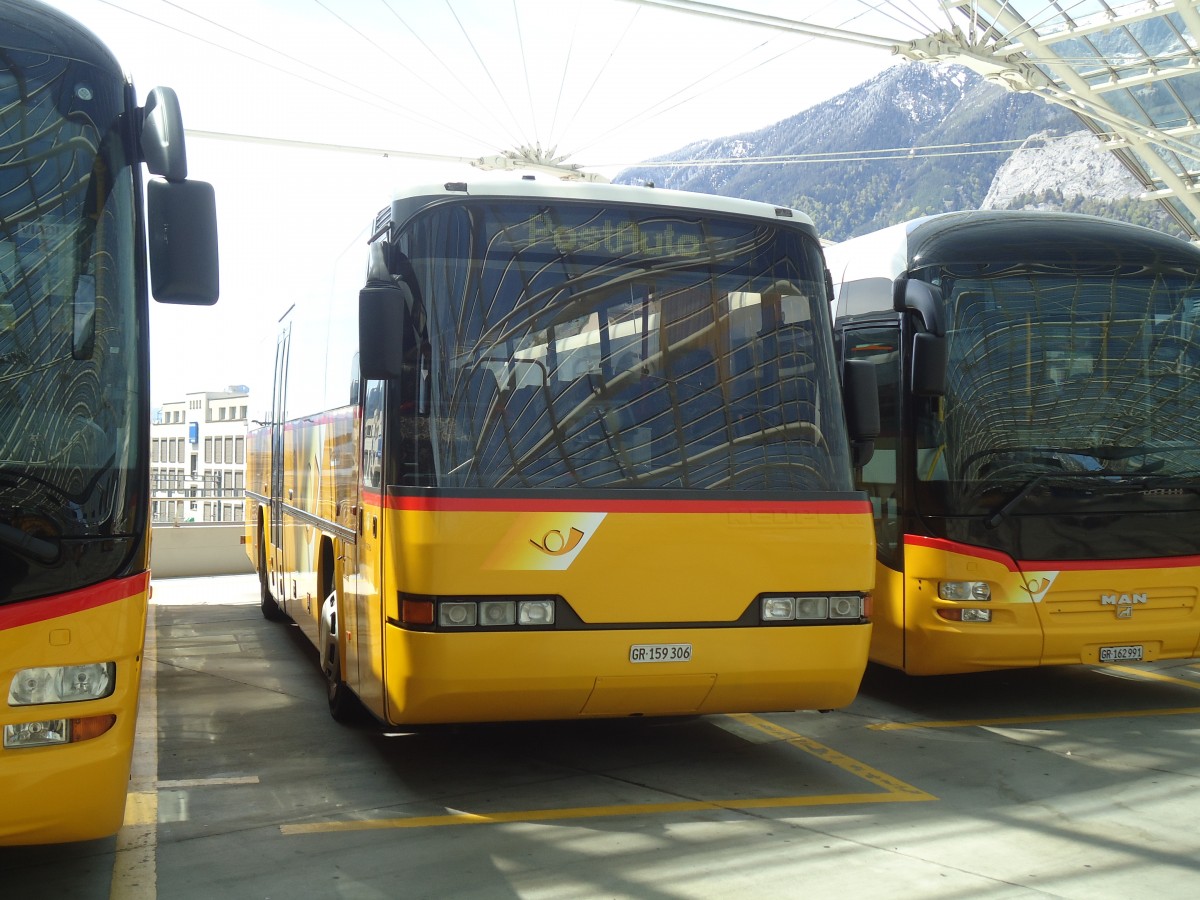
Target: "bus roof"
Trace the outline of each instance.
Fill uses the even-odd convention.
[[[36,0],[0,0],[0,46],[7,50],[26,51],[70,58],[95,66],[125,81],[122,68],[110,50],[88,29],[67,14]]]
[[[1147,256],[1200,265],[1200,247],[1178,238],[1141,226],[1082,214],[1039,210],[966,210],[917,218],[824,248],[835,280],[856,280],[875,277],[893,279],[921,266],[946,261],[1042,261],[1073,260],[1084,248],[1108,247],[1123,248],[1143,258]]]
[[[392,201],[406,206],[414,200],[427,202],[442,198],[494,198],[627,203],[701,211],[796,223],[815,229],[812,219],[800,210],[757,201],[684,191],[620,184],[568,181],[524,175],[519,178],[483,176],[477,180],[408,185],[395,189]]]

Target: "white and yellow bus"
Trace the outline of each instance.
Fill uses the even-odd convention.
[[[114,834],[122,825],[132,757],[149,583],[149,441],[148,286],[161,301],[208,304],[217,296],[215,205],[211,186],[187,180],[178,103],[170,90],[155,88],[141,107],[120,65],[94,36],[61,13],[39,3],[0,0],[0,367],[0,845],[87,840]],[[142,163],[156,176],[144,194]]]
[[[812,222],[794,209],[630,186],[525,180],[415,187],[397,194],[344,263],[325,302],[288,310],[275,348],[273,384],[247,459],[248,547],[260,575],[264,614],[292,618],[319,649],[335,717],[363,706],[379,720],[396,725],[832,708],[853,700],[866,664],[875,547],[869,502],[853,485],[850,438],[833,349],[826,271]],[[852,409],[856,437],[869,437],[874,390]]]
[[[874,505],[878,553],[871,659],[915,675],[946,674],[1010,667],[1191,658],[1200,650],[1200,248],[1154,231],[1100,219],[1066,214],[973,211],[918,219],[826,249],[837,288],[836,330],[843,358],[874,362],[880,391],[881,435],[859,481]]]

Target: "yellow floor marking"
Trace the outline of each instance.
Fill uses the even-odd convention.
[[[879,792],[718,800],[698,800],[499,812],[487,814],[456,812],[434,816],[288,824],[280,826],[281,834],[288,835],[359,831],[383,829],[417,828],[562,820],[720,810],[743,810],[936,800],[934,796],[781,726],[753,715],[736,715],[729,717],[797,748],[883,789]]]
[[[1136,718],[1200,714],[1200,707],[1185,707],[1138,710],[1125,710],[1091,713],[1050,713],[1035,716],[1003,717],[984,719],[878,723],[869,725],[869,729],[883,731],[928,728],[945,728],[1007,726],[1063,721],[1079,721],[1121,718]],[[1180,685],[1200,690],[1200,683],[1165,675],[1151,670],[1113,665],[1102,668],[1146,679]]]
[[[259,776],[233,776],[229,777],[219,777],[188,779],[169,780],[157,781],[158,790],[168,790],[215,786],[256,784],[260,783]]]
[[[866,727],[872,730],[887,731],[926,728],[948,728],[1005,726],[1064,721],[1075,721],[1163,716],[1200,714],[1200,707],[1172,709],[1130,710],[1099,713],[1048,713],[1044,715],[1011,717],[1000,717],[988,719],[875,723]]]
[[[936,797],[841,753],[770,721],[749,714],[732,715],[731,718],[785,741],[808,753],[890,793],[902,795],[904,799],[917,800],[932,800]]]
[[[281,825],[281,834],[290,835],[388,829],[529,822],[719,810],[737,810],[896,802],[909,802],[920,799],[937,799],[929,795],[918,797],[890,793],[847,794],[708,801],[684,801],[642,804],[513,811],[489,814],[453,813],[437,816]]]
[[[157,893],[156,855],[157,825],[157,707],[155,605],[148,601],[145,645],[143,655],[139,708],[129,790],[124,823],[117,836],[116,851],[110,889],[110,900],[155,900]]]
[[[1200,682],[1178,678],[1150,670],[1116,665],[1102,667],[1105,669],[1125,673],[1136,677],[1184,686],[1196,690],[1200,690]]]

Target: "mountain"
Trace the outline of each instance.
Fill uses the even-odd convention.
[[[1135,199],[1141,188],[1072,113],[1032,95],[1012,93],[955,64],[900,63],[851,90],[761,130],[691,144],[620,173],[615,182],[652,183],[664,187],[787,204],[810,213],[824,238],[840,240],[913,217],[953,209],[1036,206],[1075,209],[1172,230],[1168,220],[1153,206]],[[778,156],[799,157],[792,161],[768,162]]]

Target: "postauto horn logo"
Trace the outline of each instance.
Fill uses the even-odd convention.
[[[568,569],[594,537],[607,514],[600,512],[533,512],[518,515],[509,530],[497,544],[485,564],[485,568],[496,570],[521,571],[547,571]]]

